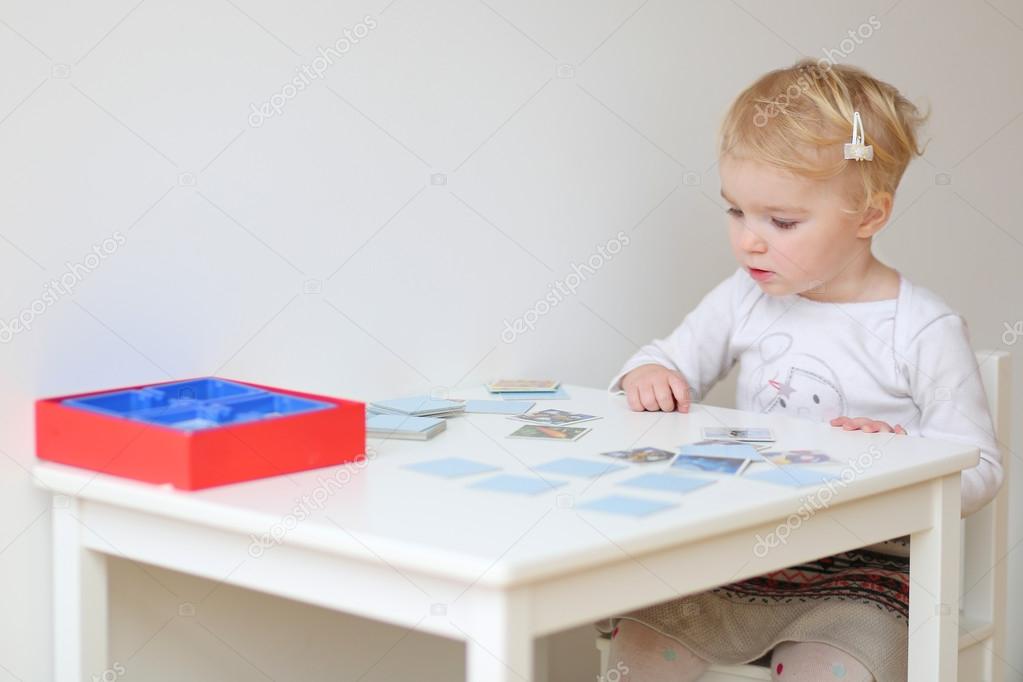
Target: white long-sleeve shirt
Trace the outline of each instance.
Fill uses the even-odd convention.
[[[711,290],[667,338],[653,341],[630,358],[608,388],[618,392],[623,375],[640,365],[654,363],[682,372],[698,402],[739,361],[736,409],[761,413],[774,412],[825,422],[839,416],[864,417],[904,426],[907,434],[969,444],[981,450],[978,466],[962,471],[961,486],[963,517],[977,511],[995,496],[1004,476],[989,409],[965,320],[934,293],[901,277],[897,299],[844,303],[819,302],[797,295],[773,296],[763,293],[742,267]]]

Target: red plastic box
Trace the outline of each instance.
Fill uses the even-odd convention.
[[[209,377],[37,400],[36,405],[36,441],[38,458],[153,483],[168,483],[182,490],[193,490],[355,461],[365,453],[365,408],[364,403]]]

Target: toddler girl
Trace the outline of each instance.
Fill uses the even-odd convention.
[[[836,428],[919,436],[967,443],[980,449],[980,464],[962,473],[962,515],[981,509],[997,492],[1003,476],[992,423],[965,321],[933,292],[915,285],[871,253],[872,239],[890,219],[895,191],[911,157],[918,154],[917,132],[925,117],[893,87],[854,67],[805,61],[764,75],[735,99],[722,125],[719,148],[721,195],[726,203],[729,239],[740,268],[708,293],[669,337],[649,343],[628,360],[609,388],[624,391],[632,410],[686,411],[739,361],[736,408],[827,421]],[[704,593],[615,617],[610,660],[620,677],[638,682],[685,682],[698,679],[711,663],[738,664],[770,656],[772,679],[786,681],[903,682],[907,677],[908,538],[901,538],[720,587]]]

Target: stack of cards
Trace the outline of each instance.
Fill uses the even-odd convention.
[[[773,442],[774,438],[771,429],[764,427],[704,427],[703,432],[704,438],[711,439],[717,439],[750,442]]]
[[[376,413],[398,415],[406,415],[420,417],[430,416],[435,417],[443,417],[452,416],[464,412],[464,402],[433,398],[427,395],[414,396],[373,402],[369,404],[369,410]]]
[[[487,390],[506,400],[535,400],[568,399],[569,395],[560,385],[559,381],[544,379],[500,379],[486,383]]]
[[[560,382],[554,380],[542,379],[497,379],[486,384],[486,389],[492,393],[518,393],[541,392],[554,392],[559,388]]]
[[[416,440],[426,440],[438,434],[446,429],[446,423],[443,419],[432,417],[420,417],[396,414],[377,414],[367,413],[366,426],[366,436],[374,436],[389,439]]]
[[[739,445],[751,447],[758,451],[767,451],[771,446],[765,443],[761,443],[722,439],[705,439],[691,444],[689,444],[694,446],[713,445]]]

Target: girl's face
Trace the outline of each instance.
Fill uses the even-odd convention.
[[[756,161],[725,155],[720,164],[722,195],[728,205],[729,237],[734,256],[766,294],[777,295],[796,294],[825,286],[856,268],[847,268],[865,249],[869,251],[870,237],[881,226],[864,223],[862,214],[850,214],[840,210],[847,207],[848,179],[842,176],[826,180],[815,180],[801,177]]]

